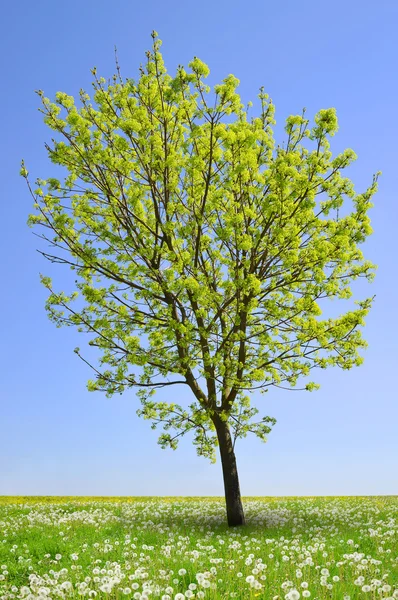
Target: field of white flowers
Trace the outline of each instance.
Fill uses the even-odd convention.
[[[296,600],[300,598],[352,600],[359,598],[398,599],[398,497],[334,498],[293,498],[244,499],[247,526],[229,530],[225,523],[225,508],[223,499],[174,499],[4,498],[0,499],[0,599],[48,600],[54,598],[107,598],[181,600],[192,598],[255,598],[271,600]]]

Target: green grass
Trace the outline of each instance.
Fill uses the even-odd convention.
[[[226,525],[224,499],[218,498],[0,497],[0,600],[98,597],[136,599],[159,598],[163,600],[189,598],[255,598],[273,600],[303,598],[320,599],[398,598],[398,497],[372,497],[244,498],[247,526],[230,530]]]

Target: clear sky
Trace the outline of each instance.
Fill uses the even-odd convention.
[[[114,48],[116,44],[123,75],[135,78],[151,44],[151,30],[158,30],[167,67],[172,74],[179,63],[186,66],[195,54],[210,66],[209,85],[215,85],[231,72],[240,79],[242,101],[254,100],[262,84],[276,105],[277,141],[282,141],[283,119],[305,107],[310,118],[321,108],[336,107],[341,129],[332,141],[332,152],[351,147],[359,157],[348,173],[359,192],[368,187],[376,170],[383,171],[371,216],[374,233],[362,248],[365,256],[379,266],[374,284],[357,286],[359,300],[376,293],[375,305],[367,320],[365,336],[369,343],[363,366],[349,371],[334,369],[315,374],[322,388],[314,393],[271,390],[257,401],[278,421],[266,445],[250,436],[236,445],[242,495],[349,495],[398,493],[398,407],[395,377],[398,369],[397,196],[397,35],[398,4],[393,0],[276,1],[228,2],[214,0],[188,1],[69,0],[65,2],[15,0],[3,4],[0,41],[2,65],[1,119],[2,225],[0,239],[2,262],[0,305],[1,323],[0,442],[0,494],[71,495],[223,495],[220,463],[213,465],[196,455],[188,435],[176,452],[160,449],[148,422],[136,417],[138,402],[133,391],[107,400],[103,394],[87,392],[85,384],[92,372],[73,352],[75,345],[84,348],[84,339],[74,329],[57,329],[47,318],[44,308],[46,291],[39,282],[39,272],[52,276],[58,289],[62,289],[66,271],[48,264],[35,250],[44,246],[25,224],[33,204],[18,170],[23,157],[32,178],[49,176],[51,169],[43,143],[52,137],[42,121],[35,89],[42,89],[51,99],[58,90],[77,96],[80,88],[90,92],[93,66],[106,78],[114,73]],[[166,390],[164,399],[177,392]]]

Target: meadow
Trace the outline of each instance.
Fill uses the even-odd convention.
[[[0,497],[0,599],[48,600],[54,598],[107,598],[181,600],[192,598],[255,598],[271,600],[296,600],[300,598],[352,600],[363,598],[398,599],[398,497],[268,498],[244,498],[247,526],[229,529],[226,524],[224,500],[219,498],[121,498]]]

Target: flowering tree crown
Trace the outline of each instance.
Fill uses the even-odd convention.
[[[72,96],[59,92],[53,103],[40,92],[46,124],[63,137],[47,147],[51,161],[69,171],[63,182],[53,178],[37,181],[39,188],[32,190],[36,211],[28,223],[45,227],[42,237],[59,250],[58,255],[42,252],[51,261],[68,265],[76,272],[76,289],[69,293],[54,290],[50,277],[41,277],[50,293],[46,305],[50,319],[58,325],[76,325],[79,331],[91,334],[90,344],[101,352],[95,379],[87,383],[90,390],[104,390],[108,396],[135,386],[142,403],[139,414],[164,428],[158,442],[175,448],[179,437],[192,429],[198,453],[213,459],[216,442],[213,420],[215,414],[229,424],[235,439],[252,432],[264,441],[274,421],[270,416],[253,423],[257,409],[251,406],[248,393],[274,386],[293,388],[316,367],[338,366],[346,370],[363,362],[357,350],[366,346],[359,329],[371,305],[371,298],[357,302],[357,307],[336,318],[322,318],[321,299],[351,298],[350,282],[362,276],[371,281],[374,268],[357,246],[372,232],[367,212],[377,185],[377,174],[365,193],[356,194],[352,182],[341,173],[356,157],[351,149],[333,157],[328,139],[339,129],[334,108],[319,111],[312,126],[304,113],[287,118],[285,145],[276,147],[273,135],[274,105],[262,88],[259,93],[260,115],[250,119],[237,91],[239,81],[231,74],[211,92],[205,81],[210,69],[196,57],[189,64],[189,72],[180,65],[174,77],[168,74],[159,50],[161,42],[153,31],[153,45],[137,81],[121,79],[120,69],[109,83],[94,72],[94,98],[81,90],[79,107]],[[157,402],[152,397],[157,388],[185,385],[192,393],[192,403],[185,407],[173,402]],[[338,216],[345,199],[349,199],[353,210]],[[309,391],[318,387],[311,380],[305,387]],[[24,163],[20,174],[29,179]]]

